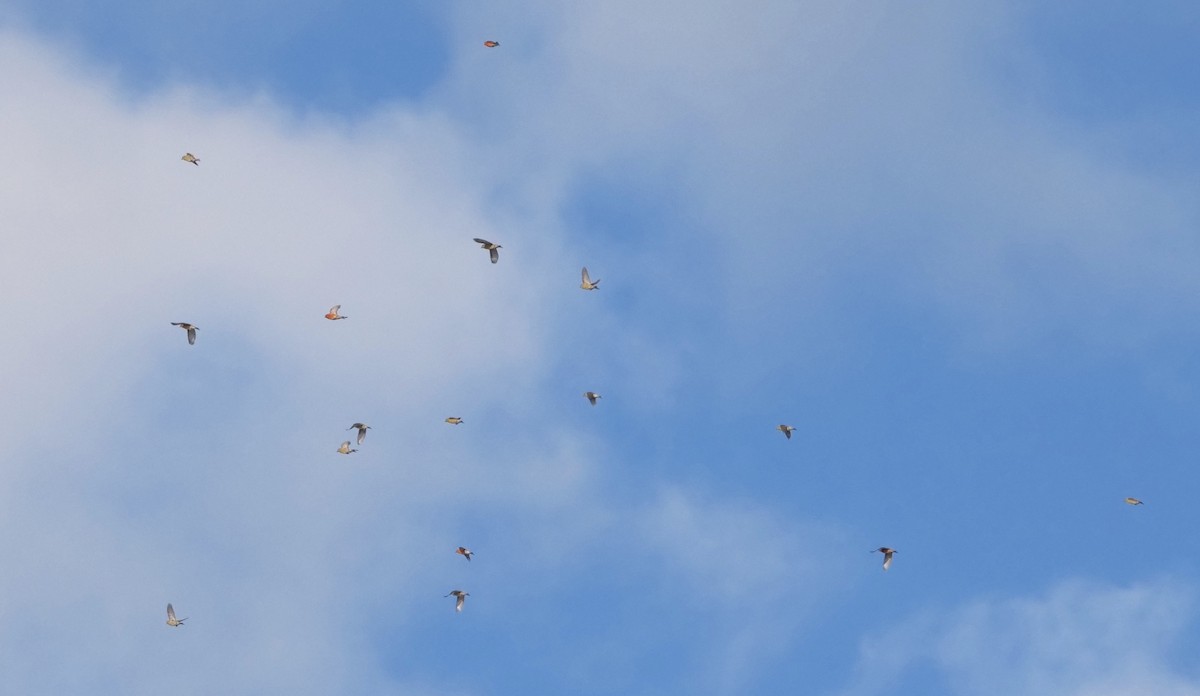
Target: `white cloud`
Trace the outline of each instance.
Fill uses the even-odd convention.
[[[1172,581],[1158,581],[1118,587],[1075,581],[1058,584],[1043,597],[975,601],[949,612],[933,611],[899,620],[899,626],[878,631],[863,641],[854,685],[845,693],[855,695],[909,693],[908,673],[932,667],[934,679],[916,687],[928,691],[942,686],[946,692],[965,695],[1012,694],[1074,694],[1090,696],[1142,693],[1200,694],[1200,678],[1182,671],[1168,659],[1174,653],[1185,655],[1188,632],[1196,621],[1194,589]]]

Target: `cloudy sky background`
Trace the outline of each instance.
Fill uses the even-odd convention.
[[[0,12],[0,287],[10,306],[0,354],[0,433],[0,670],[13,693],[590,694],[1200,694],[1200,566],[1195,531],[1200,236],[1200,80],[1194,71],[1200,14],[1193,3],[1154,2],[1129,11],[1115,3],[887,2],[440,3],[214,2],[200,7],[11,1]],[[374,426],[358,454],[334,453],[354,420]],[[164,626],[166,601],[190,619],[181,630]],[[603,282],[593,294],[577,289],[582,264]],[[504,244],[495,267],[471,237]],[[472,593],[461,616],[445,593],[457,587]],[[890,572],[868,549],[899,548]],[[171,321],[200,326],[195,347]],[[469,565],[452,550],[463,543],[478,554]],[[336,302],[349,321],[320,318]]]

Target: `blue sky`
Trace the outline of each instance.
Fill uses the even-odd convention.
[[[1200,694],[1200,562],[1193,547],[1197,389],[1199,86],[1193,71],[1200,16],[1194,5],[1002,2],[863,2],[463,3],[222,3],[165,9],[148,3],[11,3],[0,12],[1,211],[0,286],[13,309],[0,364],[7,447],[0,464],[0,670],[13,692],[391,694],[1014,694]],[[334,453],[355,420],[374,426],[356,455]],[[869,550],[884,544],[900,550],[889,572]],[[190,620],[179,630],[163,625],[167,601]],[[578,290],[580,265],[603,281],[595,293]],[[473,236],[504,244],[494,267]],[[458,587],[472,593],[459,616],[445,593]],[[195,347],[171,321],[200,326]],[[349,321],[321,319],[338,302]]]

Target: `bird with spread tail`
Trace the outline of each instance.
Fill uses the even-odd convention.
[[[167,608],[167,618],[166,622],[168,626],[175,627],[181,626],[188,618],[181,619],[177,619],[173,608],[172,604],[168,603]]]
[[[463,419],[459,417],[449,417],[445,419],[446,423],[454,425],[458,425],[463,423]]]
[[[183,155],[181,159],[186,162],[192,163],[198,167],[200,160],[193,155],[192,153],[188,152]]]
[[[339,314],[339,312],[341,305],[334,305],[325,316],[326,319],[331,320],[341,320],[349,318]]]
[[[455,612],[461,612],[465,602],[465,598],[470,593],[455,589],[445,596],[446,597],[454,596],[457,598],[455,608]]]
[[[194,345],[196,340],[196,332],[198,331],[198,327],[186,322],[171,322],[172,325],[178,326],[186,331],[189,345]]]
[[[483,239],[478,238],[474,238],[474,242],[481,244],[481,247],[489,251],[491,263],[496,264],[499,258],[498,249],[503,247],[501,245],[493,243]]]
[[[344,441],[338,449],[337,452],[343,454],[350,454],[358,451],[357,449],[353,449],[350,447],[351,443],[350,441]]]
[[[600,394],[590,391],[586,391],[584,395],[593,407],[596,405],[598,399],[603,398]]]
[[[882,567],[885,571],[889,569],[892,562],[893,556],[897,551],[894,549],[887,547],[880,547],[876,549],[871,552],[881,552],[884,556]]]
[[[470,561],[474,553],[469,549],[465,547],[459,546],[456,551],[456,553],[465,557],[469,561]]]
[[[357,444],[361,445],[366,435],[366,431],[372,427],[362,423],[355,423],[346,430],[358,429],[357,438]]]
[[[791,439],[792,435],[792,432],[797,429],[793,427],[785,424],[781,424],[777,426],[777,430],[781,430],[787,439]]]
[[[483,43],[484,47],[493,48],[500,46],[499,42],[492,40],[488,40]]]
[[[587,268],[583,267],[581,272],[582,280],[580,287],[585,290],[593,290],[598,289],[599,279],[595,281],[591,281]]]
[[[1136,498],[1132,497],[1125,498],[1125,502],[1130,505],[1144,505],[1144,502]]]

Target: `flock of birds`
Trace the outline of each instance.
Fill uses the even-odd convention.
[[[488,253],[492,264],[498,263],[501,245],[481,238],[473,238]],[[886,546],[871,549],[871,553],[881,553],[883,557],[882,570],[889,570],[897,550]],[[600,279],[592,280],[587,267],[582,267],[580,289],[590,292],[599,288]],[[444,597],[455,597],[455,611],[460,613],[470,592],[455,588]],[[198,327],[188,322],[170,322],[186,331],[188,345],[195,345]],[[346,430],[357,430],[356,444],[361,447],[371,426],[356,421]],[[172,604],[167,603],[167,626],[180,627],[186,619],[177,619]],[[331,307],[324,317],[329,320],[343,320],[349,317],[340,314],[341,304]],[[357,452],[350,440],[346,440],[336,449],[337,453],[347,455]],[[787,424],[780,424],[776,427],[789,441],[796,428]],[[602,397],[599,393],[588,391],[583,395],[593,407]],[[470,561],[474,553],[466,547],[458,546],[455,552]],[[188,151],[182,157],[183,161],[198,166],[201,160]],[[450,416],[443,421],[452,425],[461,425],[463,421],[462,417]],[[1132,506],[1145,505],[1142,500],[1127,496],[1123,501]],[[482,44],[489,49],[500,46],[498,41],[488,40]]]

